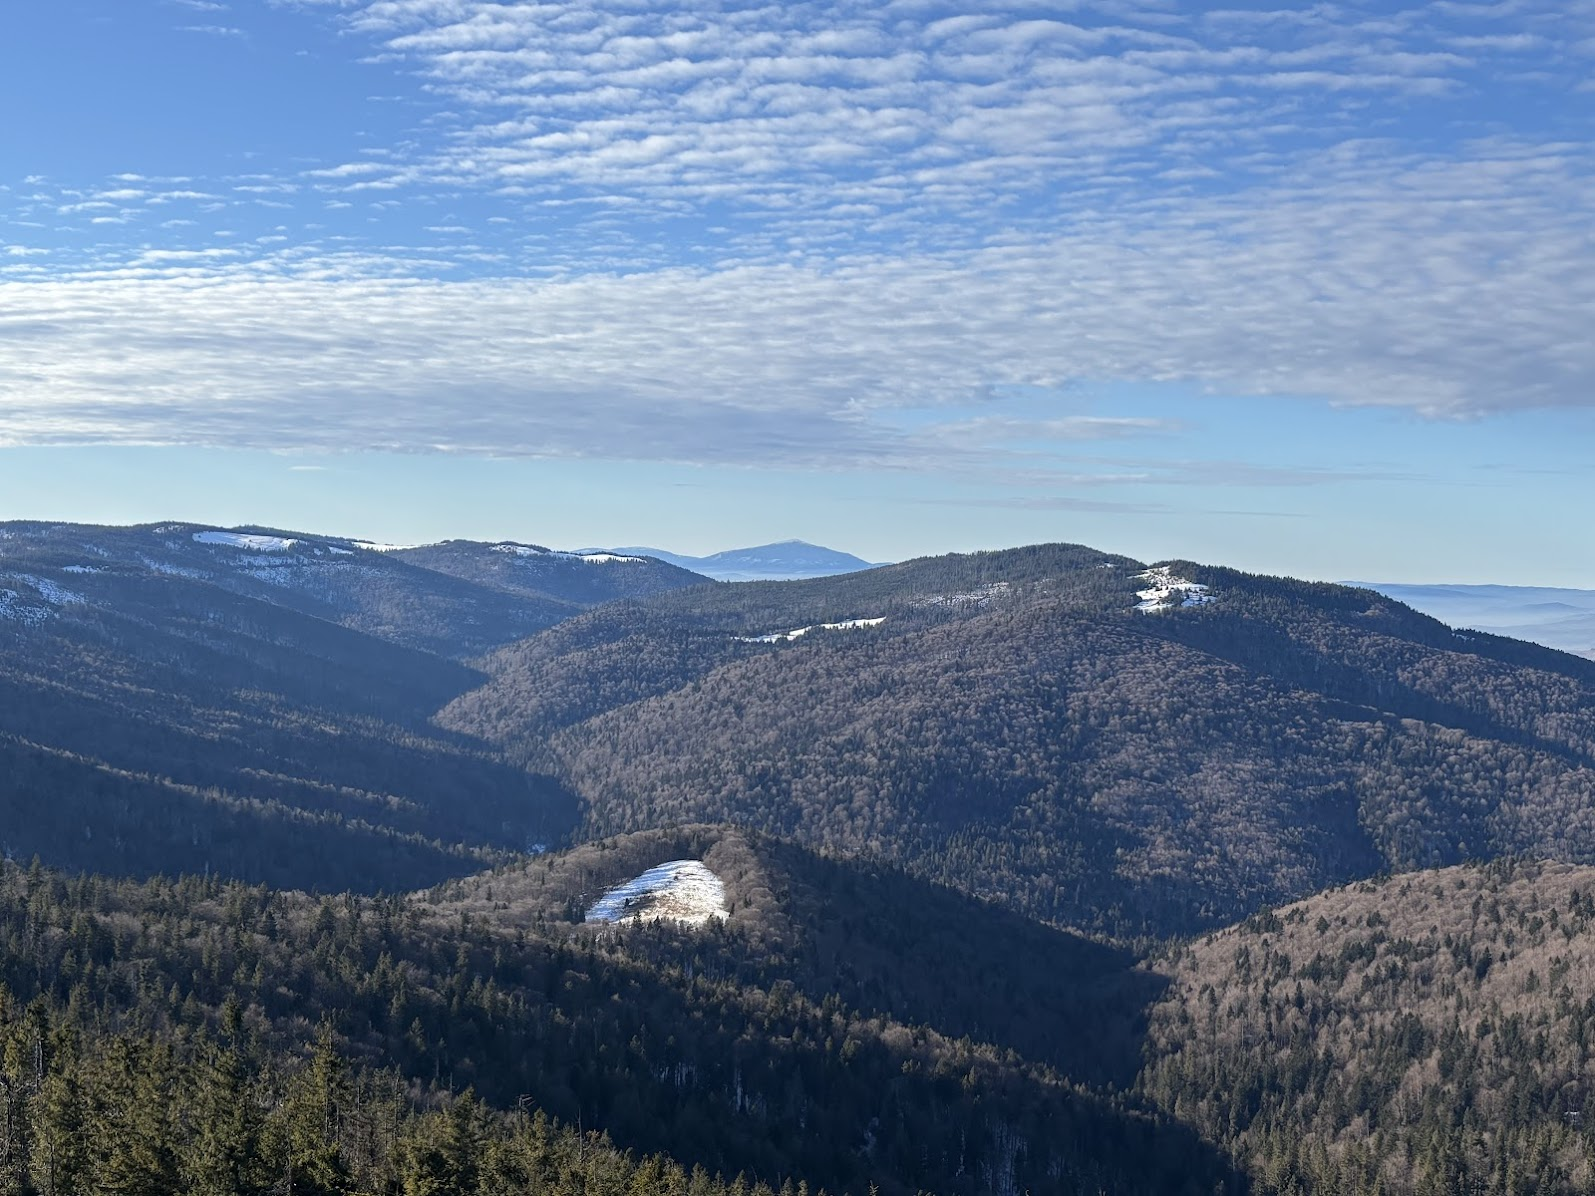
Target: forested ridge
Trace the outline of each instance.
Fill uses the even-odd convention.
[[[1595,1064],[1595,868],[1504,860],[1362,882],[1252,918],[1235,928],[1166,951],[1150,965],[1174,981],[1153,1015],[1141,1088],[1152,1100],[1234,1152],[1269,1192],[1315,1194],[1579,1193],[1595,1186]]]
[[[445,708],[444,725],[488,739],[563,783],[583,801],[583,835],[599,835],[700,819],[733,821],[839,852],[878,852],[926,876],[1054,921],[1135,937],[1217,926],[1254,908],[1382,870],[1427,867],[1506,852],[1595,859],[1595,669],[1590,662],[1515,641],[1458,632],[1367,590],[1265,578],[1174,561],[1173,574],[1207,587],[1208,602],[1147,612],[1135,609],[1145,581],[1135,563],[1067,545],[1041,548],[928,560],[818,581],[685,590],[587,613],[483,660],[492,680]],[[824,631],[822,624],[880,618],[879,625]],[[769,635],[813,626],[791,641]]]
[[[625,598],[641,598],[679,588],[708,584],[708,578],[656,558],[594,553],[597,563],[588,563],[575,554],[559,552],[536,545],[450,540],[441,543],[396,549],[389,554],[396,560],[441,574],[536,599],[557,595],[563,601],[586,607]]]
[[[404,890],[473,871],[531,843],[560,841],[573,824],[574,804],[558,783],[505,761],[491,745],[436,727],[435,709],[485,678],[457,656],[509,640],[582,608],[578,604],[474,586],[340,541],[268,532],[214,533],[186,523],[103,529],[58,524],[0,524],[0,850],[64,867],[134,875],[213,871],[237,878],[326,891]],[[238,541],[291,547],[250,550],[224,540]]]

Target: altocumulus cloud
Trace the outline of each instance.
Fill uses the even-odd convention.
[[[350,261],[294,258],[133,268],[88,277],[0,284],[0,386],[8,440],[173,440],[283,447],[383,447],[805,464],[906,463],[949,447],[893,431],[884,412],[968,403],[998,386],[1109,379],[1192,381],[1245,394],[1319,395],[1339,402],[1401,404],[1439,415],[1591,402],[1595,377],[1595,255],[1590,251],[1588,164],[1570,156],[1528,156],[1501,145],[1494,157],[1407,172],[1384,160],[1359,184],[1293,186],[1188,204],[1159,221],[1105,222],[1061,237],[956,254],[843,259],[822,267],[755,265],[534,281],[362,277]],[[1058,439],[1079,438],[1082,425],[1059,424]]]
[[[497,4],[464,0],[329,1],[318,6],[396,72],[414,74],[450,107],[411,138],[361,158],[165,187],[84,187],[25,196],[59,219],[138,221],[159,200],[217,222],[263,197],[318,213],[385,195],[377,220],[424,207],[426,232],[481,241],[464,247],[295,234],[214,248],[214,227],[184,228],[185,245],[102,242],[96,252],[0,258],[0,438],[7,442],[180,442],[308,449],[379,448],[838,467],[984,465],[1003,460],[1013,438],[1069,443],[1168,433],[1153,421],[1015,420],[994,397],[1004,389],[1097,381],[1179,382],[1227,392],[1402,406],[1443,417],[1595,402],[1595,166],[1589,146],[1491,114],[1452,122],[1484,136],[1403,135],[1403,105],[1480,97],[1494,78],[1534,76],[1541,98],[1575,87],[1592,59],[1590,4],[1430,5],[1380,15],[1341,9],[1184,13],[1161,5],[983,6],[976,13],[922,1],[682,9],[660,4]],[[551,210],[585,210],[615,261],[512,253],[498,230]],[[660,243],[655,220],[691,219],[690,252]]]

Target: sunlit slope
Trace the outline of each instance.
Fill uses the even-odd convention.
[[[1595,1183],[1594,1070],[1588,1045],[1595,1029],[1595,867],[1504,862],[1423,872],[1343,888],[1293,904],[1192,944],[1152,964],[1173,983],[1153,1014],[1142,1091],[1216,1143],[1233,1150],[1270,1192],[1345,1194],[1490,1191],[1585,1192]]]

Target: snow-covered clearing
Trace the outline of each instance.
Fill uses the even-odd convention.
[[[504,542],[491,547],[490,551],[525,558],[549,558],[578,560],[588,563],[602,564],[611,563],[640,563],[644,558],[597,551],[588,553],[560,551],[533,545],[527,545],[511,542]]]
[[[806,626],[788,631],[771,633],[765,635],[750,637],[736,637],[740,642],[753,643],[768,643],[791,642],[817,630],[846,630],[878,626],[886,621],[884,616],[879,618],[857,619],[840,622]]]
[[[982,586],[975,590],[961,593],[933,595],[918,601],[916,605],[944,607],[958,607],[982,605],[1006,594],[1011,587],[1009,582],[995,582]]]
[[[198,543],[224,546],[257,552],[286,552],[298,544],[298,540],[266,535],[236,533],[217,531],[201,531],[192,534],[192,539]]]
[[[677,860],[651,868],[632,880],[611,888],[586,912],[587,923],[618,924],[634,920],[651,921],[667,920],[696,925],[724,919],[730,914],[725,905],[725,888],[719,877],[698,860]]]
[[[521,557],[535,557],[556,555],[553,551],[539,546],[526,545],[510,542],[493,545],[489,551]]]
[[[1135,575],[1136,579],[1150,582],[1149,589],[1137,591],[1137,597],[1141,600],[1135,608],[1144,613],[1160,612],[1178,607],[1195,607],[1214,601],[1206,586],[1186,579],[1173,578],[1170,566],[1159,566]]]

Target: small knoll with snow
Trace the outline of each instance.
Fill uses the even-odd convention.
[[[651,868],[632,880],[609,889],[586,913],[586,923],[615,925],[633,921],[671,921],[692,925],[701,925],[728,917],[724,884],[714,872],[698,860],[676,860]]]
[[[643,563],[644,557],[602,551],[572,552],[550,549],[541,546],[504,542],[492,546],[489,551],[524,558],[568,559],[597,564],[616,563]]]
[[[885,622],[885,617],[878,617],[812,625],[791,630],[750,637],[736,637],[740,642],[751,643],[765,643],[792,642],[816,630],[850,630],[877,626]]]
[[[350,540],[349,544],[356,548],[378,553],[383,553],[407,551],[422,546],[418,545],[381,543],[362,540]]]
[[[1215,600],[1205,585],[1174,577],[1170,566],[1158,566],[1137,574],[1134,578],[1149,582],[1149,588],[1137,592],[1138,602],[1136,609],[1144,613],[1154,613],[1182,607],[1191,607],[1204,605]]]
[[[230,547],[253,552],[287,552],[298,544],[299,540],[269,535],[238,533],[222,531],[202,531],[192,533],[193,542]]]

